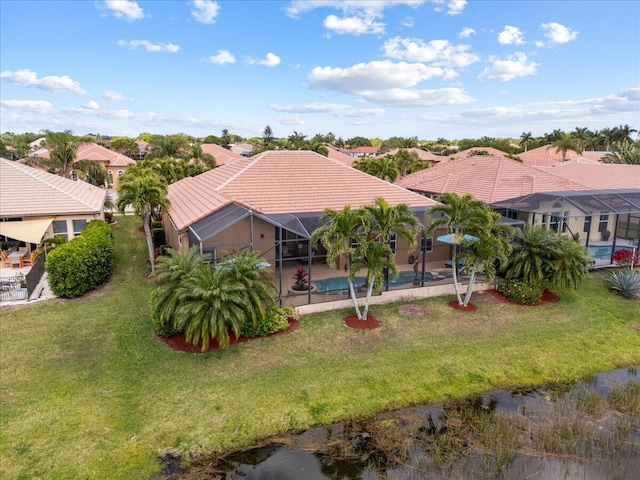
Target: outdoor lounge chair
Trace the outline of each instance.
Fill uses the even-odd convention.
[[[32,252],[28,252],[19,259],[19,263],[21,269],[23,267],[26,265],[33,265],[35,258],[36,253],[37,252],[33,251]]]
[[[0,254],[1,263],[2,267],[7,266],[12,267],[12,262],[11,258],[7,255],[5,251],[2,251]]]

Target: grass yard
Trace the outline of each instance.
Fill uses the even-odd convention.
[[[479,307],[475,313],[462,313],[446,306],[447,297],[414,301],[430,313],[418,318],[401,315],[398,304],[370,307],[383,326],[375,331],[347,330],[341,323],[350,310],[303,316],[300,327],[291,334],[232,346],[226,350],[200,355],[173,352],[154,338],[146,304],[153,283],[144,279],[146,244],[133,217],[118,217],[114,273],[110,284],[77,300],[55,300],[23,306],[3,307],[0,311],[0,477],[4,479],[29,478],[147,478],[158,470],[157,453],[166,446],[198,450],[222,450],[246,445],[271,434],[418,403],[438,401],[449,395],[459,396],[496,387],[576,379],[590,373],[640,363],[640,303],[609,293],[603,273],[594,273],[579,292],[559,292],[560,302],[542,307],[523,307],[498,303],[485,294],[471,299]]]

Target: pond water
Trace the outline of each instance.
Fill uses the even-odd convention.
[[[209,470],[194,469],[192,477],[188,470],[179,476],[164,475],[153,477],[160,479],[219,478],[251,480],[344,480],[491,479],[518,478],[544,479],[638,480],[640,470],[640,366],[603,373],[587,380],[514,391],[496,390],[464,399],[438,404],[418,406],[385,413],[369,419],[327,425],[279,438],[279,442],[228,455]]]

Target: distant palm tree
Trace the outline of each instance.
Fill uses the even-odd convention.
[[[151,273],[155,274],[155,260],[153,243],[150,228],[150,224],[152,212],[155,207],[161,207],[166,208],[170,205],[167,199],[167,185],[163,183],[158,174],[149,168],[129,168],[120,179],[117,191],[118,195],[117,206],[119,211],[124,214],[127,206],[132,205],[136,216],[141,219],[147,240]]]
[[[397,179],[398,174],[398,170],[394,161],[389,156],[381,157],[363,158],[354,163],[354,168],[381,179],[393,182]]]
[[[611,143],[618,143],[623,141],[632,142],[634,141],[631,137],[632,134],[637,132],[637,130],[632,128],[627,124],[623,125],[620,125],[612,129],[612,136]]]
[[[564,134],[552,143],[552,147],[555,147],[555,153],[562,153],[562,162],[566,161],[566,156],[569,150],[575,150],[578,154],[582,154],[582,152],[574,139],[568,134]]]
[[[77,176],[79,178],[93,185],[100,186],[105,185],[108,180],[108,175],[106,170],[98,162],[90,160],[82,159],[83,160],[78,160],[73,163],[73,170]]]
[[[522,132],[519,143],[520,147],[524,148],[524,152],[527,152],[529,146],[531,146],[533,138],[531,132]]]
[[[487,218],[490,211],[488,205],[469,194],[461,196],[450,192],[440,195],[436,200],[441,203],[431,208],[428,213],[428,221],[429,225],[427,232],[432,233],[439,228],[444,227],[448,234],[453,234],[452,265],[454,287],[459,306],[464,304],[458,289],[457,274],[457,247],[464,243],[464,234],[476,234],[484,229],[487,224]]]

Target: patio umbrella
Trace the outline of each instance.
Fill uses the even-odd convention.
[[[437,240],[445,243],[454,244],[460,243],[461,242],[456,242],[454,238],[456,236],[453,234],[445,234],[447,235],[442,235],[437,237]],[[479,240],[479,238],[472,235],[466,234],[464,234],[464,240],[467,241],[475,241]]]

